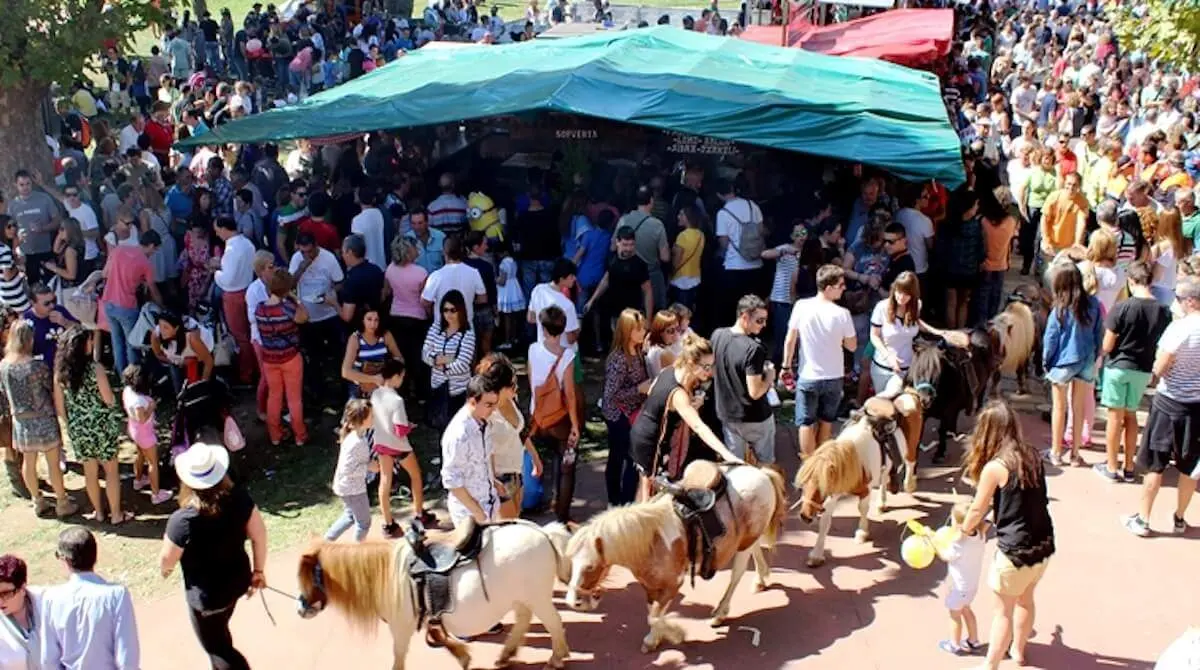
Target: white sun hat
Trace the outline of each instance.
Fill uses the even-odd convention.
[[[203,490],[211,488],[221,482],[227,473],[229,462],[229,453],[222,445],[211,445],[197,442],[175,458],[175,467],[177,475],[181,481],[193,490]]]

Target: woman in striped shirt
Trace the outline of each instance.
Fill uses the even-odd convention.
[[[342,364],[341,375],[348,383],[348,393],[350,399],[369,397],[372,391],[382,385],[383,381],[380,375],[384,362],[390,359],[404,360],[392,335],[381,327],[380,311],[375,308],[368,308],[363,314],[362,327],[348,338],[347,345]]]
[[[302,390],[303,380],[303,361],[299,349],[299,325],[309,320],[305,307],[293,295],[294,281],[291,274],[281,268],[276,270],[268,282],[269,297],[255,308],[255,319],[261,339],[263,370],[268,382],[267,417],[268,433],[272,444],[278,446],[283,440],[282,407],[286,397],[295,442],[299,447],[307,441],[307,432],[303,416]]]
[[[422,349],[422,359],[431,369],[430,381],[432,393],[428,415],[431,425],[440,430],[446,426],[453,415],[463,406],[475,350],[475,337],[471,330],[464,297],[460,291],[452,290],[443,297],[439,306],[442,316],[441,324],[432,326],[429,330]]]

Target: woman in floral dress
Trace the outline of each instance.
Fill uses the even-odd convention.
[[[115,526],[133,518],[133,514],[124,512],[121,506],[121,490],[117,458],[118,446],[125,433],[124,412],[114,391],[106,368],[94,360],[91,334],[81,326],[73,326],[61,337],[55,363],[54,400],[58,415],[64,422],[77,458],[83,462],[87,495],[93,507],[91,521],[103,520],[103,503],[100,492],[99,473],[102,465],[105,473],[105,490],[109,505],[109,519]]]
[[[52,410],[53,404],[51,374],[45,363],[33,358],[34,331],[30,322],[22,319],[15,322],[9,333],[4,359],[0,364],[0,404],[12,420],[12,445],[22,458],[22,478],[26,487],[33,495],[35,513],[39,516],[48,511],[48,504],[41,494],[37,474],[37,455],[43,454],[55,495],[56,515],[61,518],[74,514],[78,509],[66,495],[60,461],[61,438],[58,421]]]
[[[209,301],[214,271],[209,266],[209,260],[220,255],[212,239],[211,228],[206,221],[193,220],[184,241],[184,249],[180,256],[179,263],[187,299],[188,313],[195,313],[198,305]]]

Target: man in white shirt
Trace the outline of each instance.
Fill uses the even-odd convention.
[[[254,263],[255,249],[253,243],[238,231],[237,224],[232,218],[218,217],[215,223],[215,232],[225,243],[224,255],[209,260],[216,268],[214,279],[222,294],[222,307],[226,322],[238,347],[238,371],[240,383],[249,385],[252,381],[256,363],[250,339],[250,326],[247,316],[246,291],[254,277]]]
[[[386,270],[388,263],[384,238],[384,217],[378,206],[379,193],[372,187],[359,187],[357,196],[362,211],[352,219],[351,232],[362,236],[366,245],[366,260],[382,270]]]
[[[902,194],[901,202],[903,206],[895,215],[895,220],[904,227],[909,255],[911,256],[923,291],[928,288],[927,282],[929,266],[929,255],[933,248],[934,240],[934,230],[932,221],[920,210],[928,204],[928,193],[923,185],[913,185]]]
[[[92,271],[99,269],[97,262],[100,250],[97,242],[100,238],[100,225],[94,209],[90,204],[82,200],[81,189],[78,185],[69,185],[63,188],[60,199],[64,206],[68,216],[78,221],[84,240],[84,256],[77,275],[77,279],[81,284]],[[53,195],[58,195],[54,190],[47,189]]]
[[[848,310],[835,303],[845,291],[844,270],[839,266],[825,265],[818,270],[816,278],[818,292],[815,297],[798,301],[793,308],[785,342],[783,362],[783,379],[786,385],[795,387],[796,395],[795,419],[799,427],[799,438],[803,457],[810,455],[818,445],[829,439],[842,395],[845,366],[843,350],[854,352],[857,344],[853,320]],[[797,342],[800,346],[801,364],[798,376],[793,376],[792,368]]]
[[[737,302],[743,295],[762,293],[760,283],[763,265],[760,254],[764,249],[765,232],[762,227],[763,217],[759,206],[751,201],[737,196],[732,183],[723,179],[717,182],[716,191],[724,204],[715,216],[717,240],[723,256],[724,271],[719,279],[721,289],[717,312],[719,323],[725,323],[735,314]],[[757,243],[753,243],[755,230],[757,233]]]
[[[138,147],[137,139],[144,132],[146,123],[144,115],[139,112],[134,112],[131,118],[130,123],[122,128],[119,134],[119,138],[118,151],[119,155],[124,155],[129,149]]]
[[[59,534],[56,555],[69,572],[69,581],[45,589],[42,594],[35,627],[38,646],[30,651],[35,666],[41,668],[95,670],[135,670],[140,667],[140,648],[132,597],[125,586],[108,582],[94,572],[98,554],[96,539],[87,529],[76,526],[67,528]]]
[[[331,401],[336,394],[323,393],[324,378],[328,370],[333,368],[332,359],[340,360],[343,349],[341,341],[341,326],[336,289],[344,279],[342,267],[332,252],[319,246],[310,231],[297,234],[295,252],[289,261],[289,270],[296,283],[296,293],[309,315],[309,320],[300,326],[301,348],[305,356],[304,384],[319,397]]]
[[[247,319],[250,326],[250,339],[254,352],[260,375],[258,386],[256,392],[256,407],[259,419],[266,422],[267,382],[262,360],[261,336],[258,329],[255,314],[257,307],[268,299],[269,293],[267,286],[275,272],[274,253],[261,249],[254,254],[253,267],[256,277],[246,290],[245,298]]]
[[[550,282],[537,285],[530,293],[527,311],[527,322],[536,326],[536,341],[541,342],[544,336],[544,330],[539,317],[540,313],[550,306],[558,306],[566,315],[566,325],[560,339],[563,346],[568,346],[577,351],[580,326],[575,307],[566,293],[575,285],[577,268],[571,259],[559,258],[554,264]]]
[[[475,305],[487,303],[486,287],[478,270],[465,263],[465,250],[461,238],[455,236],[446,238],[443,247],[445,258],[445,264],[429,275],[421,294],[421,300],[427,311],[433,311],[433,327],[440,327],[441,319],[440,309],[434,309],[446,294],[453,290],[459,291],[467,304],[467,323],[473,323]]]
[[[478,524],[499,519],[500,499],[496,487],[491,455],[493,451],[492,434],[485,429],[487,420],[498,404],[498,389],[489,388],[485,377],[475,375],[467,385],[465,405],[453,417],[441,436],[441,478],[444,489],[448,492],[447,507],[454,525],[459,528],[470,518]]]

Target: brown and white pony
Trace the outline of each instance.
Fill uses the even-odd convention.
[[[989,330],[999,351],[999,363],[990,381],[989,396],[997,396],[1002,375],[1014,375],[1018,383],[1018,393],[1023,395],[1028,393],[1027,385],[1028,369],[1033,357],[1035,346],[1040,344],[1034,315],[1029,305],[1018,298],[1014,297],[1000,314],[994,317],[989,325]]]
[[[478,563],[465,563],[450,574],[454,601],[452,611],[442,615],[440,628],[428,630],[432,639],[445,645],[465,670],[471,662],[467,645],[458,639],[484,633],[511,610],[517,618],[506,639],[499,659],[504,665],[516,654],[530,625],[532,616],[537,616],[551,636],[553,650],[548,667],[561,668],[569,653],[562,622],[552,600],[556,576],[565,581],[569,576],[569,565],[563,557],[569,532],[559,524],[550,524],[544,528],[528,522],[515,522],[486,528]],[[388,624],[393,637],[393,670],[403,670],[409,645],[418,625],[416,595],[406,567],[412,550],[406,541],[352,544],[317,541],[301,556],[299,564],[300,615],[310,619],[329,605],[342,611],[354,626],[368,633],[381,619]]]
[[[854,538],[859,542],[869,541],[868,508],[872,489],[879,489],[879,499],[876,512],[886,510],[887,494],[891,486],[889,460],[876,435],[876,419],[863,415],[848,424],[836,438],[821,445],[805,460],[795,479],[795,487],[801,490],[800,516],[806,523],[818,518],[818,536],[806,562],[809,567],[818,567],[825,562],[825,540],[832,522],[832,510],[842,497],[856,497],[860,521]],[[900,454],[910,453],[905,436],[892,420],[890,426]]]
[[[649,631],[643,640],[642,652],[654,651],[664,640],[671,644],[683,642],[683,628],[666,620],[667,612],[678,594],[690,567],[685,529],[669,495],[660,495],[649,501],[610,509],[597,515],[578,528],[571,537],[566,552],[572,566],[566,599],[573,608],[592,610],[600,603],[598,589],[614,564],[628,568],[647,593]],[[732,568],[729,584],[720,602],[713,610],[711,624],[720,626],[728,615],[732,594],[742,577],[751,557],[755,560],[758,589],[764,588],[770,571],[763,549],[773,547],[786,515],[785,483],[782,475],[771,467],[720,466],[727,479],[727,501],[717,501],[716,508],[727,532],[716,542],[713,564],[717,569]]]

